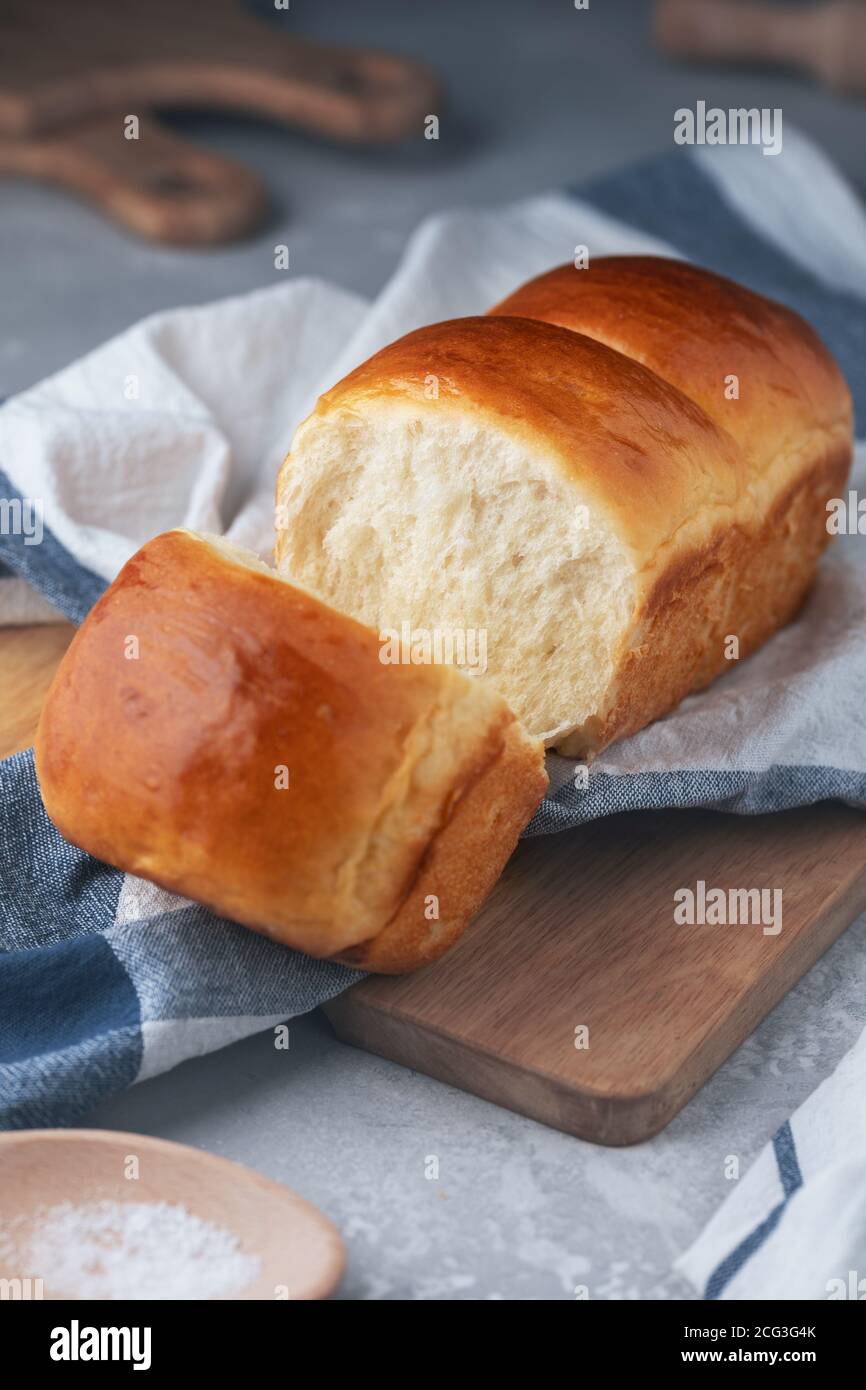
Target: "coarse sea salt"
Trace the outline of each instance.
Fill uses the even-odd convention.
[[[41,1209],[31,1230],[27,1253],[28,1267],[38,1273],[52,1292],[93,1300],[202,1300],[239,1293],[259,1275],[261,1261],[243,1251],[236,1235],[191,1213],[182,1205],[165,1202],[120,1202],[104,1200],[79,1206],[68,1202]]]

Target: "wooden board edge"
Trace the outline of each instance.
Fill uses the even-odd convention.
[[[459,1038],[440,1031],[425,1031],[413,1021],[407,1021],[380,1008],[370,1008],[352,995],[363,988],[363,982],[322,1006],[339,1041],[383,1057],[565,1133],[581,1139],[617,1147],[637,1143],[659,1132],[672,1116],[663,1094],[620,1098],[601,1097],[569,1087],[558,1078],[475,1049]]]
[[[561,1077],[495,1054],[444,1030],[425,1026],[402,1010],[365,1002],[364,980],[322,1006],[338,1040],[381,1056],[580,1139],[610,1147],[627,1147],[649,1140],[665,1128],[866,907],[866,865],[863,873],[849,882],[796,943],[745,992],[722,1026],[706,1036],[697,1051],[659,1086],[645,1093],[606,1096],[566,1084]]]

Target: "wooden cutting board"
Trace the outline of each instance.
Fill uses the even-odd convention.
[[[838,804],[824,805],[756,819],[686,811],[617,816],[570,832],[522,842],[474,924],[450,953],[425,971],[401,978],[370,977],[325,1007],[339,1037],[571,1134],[611,1146],[644,1141],[662,1129],[866,905],[866,816]],[[700,881],[713,888],[782,888],[782,932],[764,936],[761,925],[676,925],[674,893]]]
[[[98,0],[51,4],[43,0],[4,0],[0,8],[0,171],[55,182],[89,199],[116,220],[149,239],[184,244],[225,241],[249,231],[262,220],[269,203],[259,178],[236,163],[200,149],[161,126],[150,110],[155,107],[211,107],[245,112],[345,141],[385,141],[423,133],[424,116],[437,111],[437,83],[426,66],[403,56],[302,39],[244,10],[237,0],[142,0],[137,4]],[[140,120],[136,138],[129,138],[129,116]]]
[[[57,667],[75,632],[72,624],[61,623],[54,625],[0,628],[0,759],[32,745],[41,708]]]
[[[611,818],[574,831],[522,842],[473,926],[445,959],[424,971],[401,978],[369,977],[325,1007],[338,1037],[580,1137],[615,1146],[649,1138],[667,1123],[866,906],[866,816],[842,805],[826,804],[773,816],[753,818],[689,812],[644,813]],[[29,745],[47,687],[74,629],[64,626],[0,631],[0,757]],[[675,893],[702,880],[707,887],[782,890],[782,928],[773,936],[756,925],[679,925],[674,921]]]

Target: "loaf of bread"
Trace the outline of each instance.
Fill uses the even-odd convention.
[[[542,745],[529,739],[495,688],[446,665],[384,663],[378,635],[284,582],[253,556],[217,539],[174,530],[149,542],[131,559],[85,620],[59,668],[40,719],[35,764],[47,812],[65,838],[106,862],[210,906],[216,912],[311,954],[382,972],[400,972],[433,960],[456,939],[500,873],[546,786]]]
[[[484,631],[487,667],[478,678],[498,688],[532,734],[567,755],[587,757],[663,714],[758,646],[797,612],[827,540],[826,501],[843,487],[852,453],[852,400],[834,360],[807,324],[790,311],[715,275],[680,262],[647,256],[596,259],[587,270],[564,266],[525,285],[488,315],[423,327],[376,354],[323,396],[296,434],[277,486],[279,572],[376,630]]]

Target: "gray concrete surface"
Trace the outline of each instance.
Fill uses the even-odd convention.
[[[295,1187],[334,1216],[349,1242],[350,1262],[341,1297],[370,1299],[569,1299],[585,1283],[592,1299],[687,1297],[671,1266],[725,1195],[724,1159],[735,1152],[745,1167],[777,1126],[833,1066],[866,1022],[863,961],[866,921],[860,921],[820,963],[660,1138],[632,1150],[606,1151],[581,1143],[403,1069],[337,1044],[322,1017],[293,1023],[291,1050],[277,1053],[270,1035],[259,1036],[143,1084],[89,1116],[87,1122],[179,1139],[245,1162]],[[416,52],[442,71],[446,87],[440,139],[380,152],[346,150],[250,121],[184,115],[176,126],[215,149],[246,160],[265,175],[276,197],[273,221],[252,243],[203,253],[165,251],[131,241],[84,207],[37,185],[5,183],[0,200],[0,395],[26,386],[151,311],[266,285],[273,280],[273,244],[288,242],[296,274],[315,273],[370,295],[392,271],[409,230],[427,213],[454,204],[495,202],[566,184],[670,145],[674,108],[702,97],[715,104],[776,105],[824,146],[861,189],[866,186],[866,110],[790,77],[672,67],[647,45],[648,6],[635,0],[593,0],[586,13],[564,0],[441,0],[431,3],[293,0],[286,24],[304,33]],[[439,1157],[439,1181],[424,1179],[426,1156]]]
[[[22,389],[151,311],[260,287],[274,281],[273,246],[289,244],[295,274],[316,273],[363,294],[374,294],[394,267],[407,235],[422,216],[447,206],[496,202],[575,182],[623,162],[671,147],[674,109],[702,97],[711,104],[783,106],[786,121],[796,122],[821,143],[861,188],[866,186],[866,106],[845,102],[793,77],[732,70],[677,67],[652,51],[648,38],[649,5],[641,0],[592,0],[587,12],[564,0],[292,0],[284,25],[305,34],[402,50],[424,58],[442,74],[444,87],[439,142],[419,140],[388,150],[349,150],[253,121],[188,114],[174,121],[179,129],[217,150],[244,160],[264,175],[275,198],[273,220],[252,243],[197,253],[154,248],[127,238],[89,209],[37,184],[5,182],[0,191],[0,396]],[[273,6],[259,0],[259,8],[273,17]]]
[[[135,1087],[88,1117],[88,1125],[125,1129],[183,1141],[252,1165],[314,1201],[336,1221],[348,1242],[349,1262],[340,1297],[350,1299],[573,1299],[576,1286],[585,1284],[590,1299],[689,1299],[693,1291],[671,1268],[731,1189],[724,1170],[728,1156],[737,1155],[743,1175],[763,1145],[853,1044],[866,1022],[866,917],[853,926],[661,1135],[632,1149],[606,1149],[571,1138],[425,1077],[337,1042],[319,1014],[291,1024],[289,1051],[276,1051],[272,1034],[262,1034]],[[439,1158],[439,1180],[425,1178],[425,1161]]]

